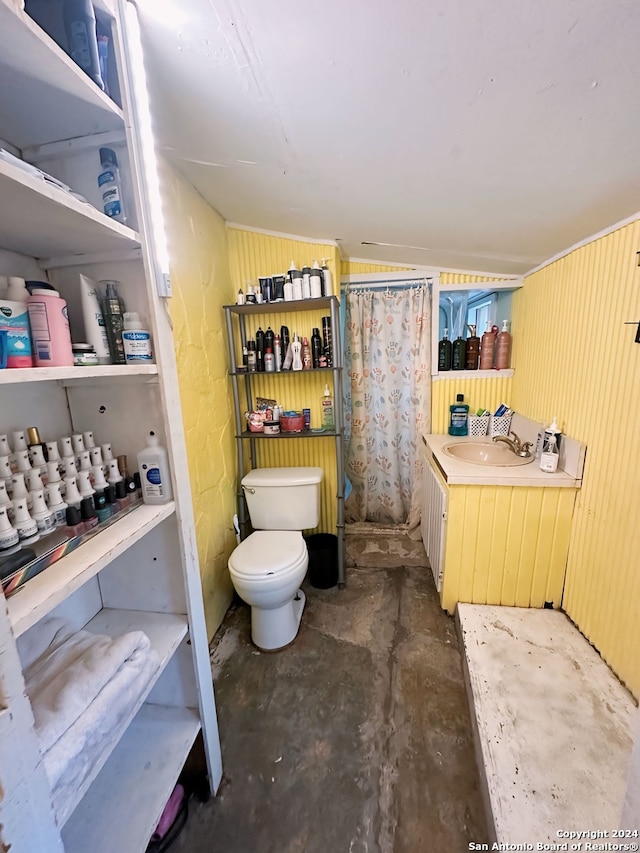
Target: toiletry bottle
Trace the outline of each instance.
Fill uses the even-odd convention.
[[[551,425],[544,430],[542,442],[542,453],[545,453],[552,437],[554,440],[554,444],[558,453],[561,445],[561,432],[557,424],[557,416],[553,416]]]
[[[79,472],[83,472],[87,471],[91,472],[92,467],[91,458],[91,452],[86,450],[79,454],[78,461],[79,459]]]
[[[540,459],[540,469],[545,472],[549,473],[553,473],[558,469],[559,453],[555,435],[551,434],[546,442],[545,448],[542,453]]]
[[[282,325],[280,331],[282,362],[284,366],[284,361],[287,354],[290,341],[289,327]]]
[[[94,490],[91,484],[91,469],[79,471],[76,479],[78,491],[83,499],[88,498],[93,498]]]
[[[87,532],[97,526],[99,522],[99,520],[95,509],[92,495],[91,497],[86,497],[81,500],[80,512],[83,524],[84,532]]]
[[[12,432],[12,439],[11,444],[13,451],[10,456],[10,463],[12,471],[16,473],[19,469],[18,464],[18,454],[28,450],[26,440],[25,432],[20,430]]]
[[[111,148],[103,147],[99,150],[101,166],[101,171],[98,177],[98,184],[101,193],[104,214],[126,225],[126,218],[123,203],[121,181],[116,154]]]
[[[287,277],[284,283],[283,291],[284,297],[284,302],[292,301],[294,297],[293,292],[293,284],[291,280]]]
[[[42,480],[41,474],[39,469],[32,469],[26,473],[25,477],[26,484],[29,494],[43,489],[45,485]]]
[[[301,344],[296,333],[294,333],[294,338],[291,343],[292,357],[292,362],[291,369],[294,371],[299,371],[303,369],[303,366],[301,358]]]
[[[131,499],[127,491],[126,483],[123,480],[115,485],[115,495],[117,510],[121,511],[127,508],[131,504]],[[131,491],[135,491],[135,488]]]
[[[86,448],[84,444],[84,436],[80,433],[76,433],[78,434],[73,434],[71,438],[73,451],[76,457],[79,458],[80,454],[84,452]]]
[[[104,489],[98,489],[93,496],[93,501],[94,507],[99,523],[103,523],[109,519],[111,515],[111,509],[107,502],[106,495]]]
[[[312,366],[312,362],[310,345],[307,337],[305,336],[302,341],[301,348],[301,357],[303,370],[310,370]]]
[[[246,285],[246,295],[245,299],[246,303],[250,305],[256,304],[256,297],[253,289],[253,285],[248,282]]]
[[[18,473],[28,473],[31,469],[31,465],[28,450],[22,450],[15,453],[16,468]]]
[[[310,292],[311,298],[322,298],[322,271],[316,259],[314,260],[312,270],[311,268],[310,287]]]
[[[276,372],[280,372],[282,369],[282,354],[281,341],[280,336],[276,334],[274,337],[274,351],[273,351],[275,363],[275,368]]]
[[[96,19],[93,4],[88,0],[65,0],[62,6],[64,26],[67,39],[68,53],[75,63],[97,84],[100,89],[104,90],[104,83],[100,70],[100,62],[97,38]]]
[[[311,341],[311,350],[312,366],[314,370],[320,367],[320,360],[322,353],[322,337],[321,339],[319,328],[314,327],[312,332]]]
[[[63,499],[61,493],[62,482],[50,482],[47,487],[47,491],[48,505],[54,517],[55,526],[60,527],[64,526],[66,522],[66,510],[68,505]]]
[[[452,370],[464,370],[466,363],[466,341],[460,334],[452,345]]]
[[[479,370],[489,370],[493,368],[494,362],[495,334],[493,334],[491,321],[488,321],[486,329],[482,336],[480,348],[480,357]]]
[[[303,299],[303,273],[299,270],[293,270],[291,273],[293,300],[296,301]]]
[[[274,344],[275,336],[273,331],[269,325],[264,334],[264,340],[265,352],[267,348],[271,349],[271,352],[274,353]]]
[[[260,326],[256,332],[256,352],[257,372],[265,372],[264,359],[265,346],[264,337],[264,332]]]
[[[74,476],[64,478],[65,492],[65,499],[69,507],[74,507],[79,510],[82,498],[82,497],[78,490],[77,483],[77,478]]]
[[[159,440],[152,430],[147,440],[147,447],[138,453],[137,458],[141,476],[142,497],[145,503],[154,504],[164,504],[172,499],[172,488],[169,469],[167,451],[159,445]]]
[[[333,398],[330,390],[328,384],[326,384],[321,400],[322,424],[322,428],[329,431],[333,431],[335,428],[335,415]]]
[[[61,459],[58,446],[57,441],[46,442],[46,452],[45,457],[47,460],[47,462],[54,462],[59,467]]]
[[[27,303],[34,353],[34,364],[39,367],[52,367],[73,366],[74,362],[66,301],[60,297],[59,292],[48,288],[32,286]]]
[[[247,340],[247,364],[248,372],[257,372],[257,361],[256,344],[255,340]]]
[[[115,491],[115,486],[108,485],[104,488],[104,492],[106,507],[105,507],[108,511],[110,516],[116,513],[118,510]]]
[[[98,360],[98,364],[111,364],[111,355],[106,327],[97,284],[91,279],[81,274],[79,277],[80,281],[80,292],[85,338],[88,344],[92,345]]]
[[[0,482],[9,492],[11,489],[11,483],[12,473],[9,460],[9,456],[0,456]]]
[[[144,328],[139,316],[137,312],[125,312],[123,319],[124,329],[122,336],[125,358],[127,364],[148,364],[152,363],[153,357],[152,353],[150,332]]]
[[[239,305],[244,305],[245,303],[245,297],[244,293],[241,288],[240,288],[237,295],[236,304]]]
[[[93,431],[86,431],[82,433],[83,437],[83,441],[85,449],[90,450],[95,449],[96,447]]]
[[[105,292],[103,313],[112,363],[117,364],[126,364],[126,359],[122,335],[124,326],[123,309],[117,290],[118,281],[109,280],[100,283],[105,285]]]
[[[62,462],[68,458],[75,458],[75,453],[73,447],[73,441],[71,436],[69,436],[60,438],[60,446],[62,450]]]
[[[0,553],[5,553],[16,548],[19,542],[19,533],[13,526],[9,520],[6,507],[0,505]]]
[[[104,463],[102,453],[102,449],[99,447],[93,447],[89,450],[91,466],[92,468],[98,466],[102,469],[104,467]]]
[[[7,353],[6,364],[7,368],[27,368],[33,366],[31,333],[29,323],[27,301],[29,294],[25,287],[24,279],[16,277],[10,277],[7,292],[0,299],[0,331],[7,332]]]
[[[456,399],[456,403],[450,406],[450,421],[448,431],[449,435],[456,436],[464,436],[468,435],[468,418],[469,406],[464,403],[464,394],[457,394]]]
[[[41,535],[45,535],[52,531],[56,526],[54,513],[47,507],[44,497],[44,490],[40,489],[32,492],[33,507],[31,513],[32,518],[36,521],[38,531]]]
[[[322,318],[322,331],[324,355],[326,359],[326,367],[332,367],[332,341],[331,316],[326,316]]]
[[[7,434],[2,434],[0,437],[0,456],[10,456],[11,452],[11,447],[10,447]]]
[[[27,446],[31,454],[32,464],[36,464],[33,461],[33,453],[34,449],[39,448],[38,458],[43,458],[43,463],[38,462],[37,464],[45,464],[48,458],[47,448],[41,438],[37,427],[27,427]]]
[[[323,287],[323,296],[328,297],[332,296],[333,292],[332,275],[327,263],[327,259],[322,259]]]
[[[126,471],[126,463],[125,466],[125,472],[122,472],[120,468],[120,464],[118,459],[113,459],[108,462],[108,469],[107,480],[109,484],[115,486],[116,484],[124,479],[123,475]],[[126,462],[126,456],[125,458],[125,464]]]
[[[13,524],[19,535],[20,544],[28,544],[37,541],[39,538],[38,526],[35,520],[32,519],[28,509],[26,499],[20,498],[14,502],[14,519]]]
[[[438,348],[438,371],[447,371],[451,370],[452,364],[452,344],[448,337],[448,330],[446,327],[443,332],[443,337],[439,343]]]
[[[64,457],[61,462],[61,472],[63,479],[69,477],[77,477],[78,469],[75,457]]]
[[[466,342],[466,354],[465,369],[470,370],[477,370],[478,368],[480,344],[480,339],[476,333],[476,326],[472,324],[468,325],[470,334]]]
[[[60,470],[57,462],[53,461],[49,461],[47,464],[47,487],[51,485],[56,483],[63,487],[62,479],[60,475]]]
[[[302,270],[302,299],[309,299],[311,295],[310,282],[311,268],[308,266],[304,266]]]
[[[73,506],[68,506],[66,512],[66,516],[65,533],[70,539],[81,535],[84,531],[84,527],[79,507]]]
[[[9,496],[7,488],[6,482],[0,479],[0,506],[4,506],[7,510],[8,513],[12,513],[13,506],[13,502]]]
[[[508,322],[505,318],[501,332],[497,336],[495,356],[495,367],[498,369],[508,369],[510,366],[510,359],[512,339],[511,335],[508,330]]]
[[[264,358],[265,372],[270,373],[275,372],[275,358],[270,347],[267,347],[265,353]]]
[[[38,472],[41,477],[43,485],[46,485],[48,472],[47,463],[44,458],[43,445],[38,445],[31,448],[30,453],[30,457],[33,468],[33,470]]]

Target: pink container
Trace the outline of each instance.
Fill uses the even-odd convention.
[[[73,366],[74,364],[66,300],[62,299],[57,291],[48,289],[33,288],[27,302],[32,337],[35,365],[39,367],[52,367]]]

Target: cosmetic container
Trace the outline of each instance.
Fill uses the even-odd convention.
[[[54,514],[47,506],[44,497],[44,490],[40,489],[32,492],[33,507],[31,513],[33,519],[37,525],[38,531],[41,535],[45,535],[53,530],[56,527]]]
[[[11,523],[8,517],[7,508],[4,506],[0,506],[0,554],[13,549],[19,544],[19,536],[18,532]]]
[[[62,482],[50,482],[46,488],[49,509],[53,513],[55,525],[58,528],[64,526],[66,522],[66,510],[68,505],[62,498],[61,490],[63,485]]]
[[[26,499],[22,498],[14,502],[14,520],[13,525],[17,530],[21,544],[27,544],[39,540],[38,526],[36,522],[31,516],[28,509]]]
[[[115,484],[115,503],[118,512],[130,506],[131,499],[127,492],[127,486],[124,480]],[[131,481],[134,487],[133,490],[135,493],[135,484],[132,477]]]
[[[99,522],[92,497],[82,498],[80,510],[84,532],[87,532],[97,526]]]
[[[74,506],[69,506],[66,511],[66,522],[65,533],[71,538],[79,536],[83,533],[85,529],[82,520],[80,509]]]
[[[79,511],[82,498],[77,486],[77,480],[75,476],[64,478],[65,492],[65,500],[69,507],[76,507]]]

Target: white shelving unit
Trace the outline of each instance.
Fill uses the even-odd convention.
[[[79,273],[96,280],[117,279],[128,310],[140,312],[152,330],[156,364],[141,367],[119,366],[40,368],[0,371],[0,434],[37,425],[45,441],[93,429],[98,444],[110,441],[116,454],[126,454],[135,470],[135,456],[152,428],[169,450],[175,500],[160,506],[142,505],[105,528],[25,584],[6,600],[0,595],[0,790],[0,847],[18,853],[106,851],[144,851],[170,793],[200,733],[210,788],[215,791],[223,774],[210,667],[172,333],[163,296],[164,281],[156,218],[144,132],[145,111],[132,93],[139,90],[132,50],[139,45],[134,8],[127,0],[95,0],[97,13],[110,27],[114,103],[23,10],[20,0],[0,0],[0,145],[72,187],[87,203],[41,181],[12,163],[0,160],[0,274],[49,279],[68,302],[74,341],[79,320]],[[134,629],[147,634],[159,664],[127,716],[112,733],[75,792],[74,801],[56,813],[34,730],[32,709],[25,690],[20,651],[44,618],[62,616],[75,628],[116,637]],[[99,147],[115,147],[121,167],[128,226],[108,219],[98,208]]]

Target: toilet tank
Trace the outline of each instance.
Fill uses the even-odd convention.
[[[250,471],[241,481],[253,529],[270,530],[300,530],[314,528],[318,525],[320,518],[320,486],[323,476],[323,470],[318,467],[282,467],[278,468],[261,468]]]

